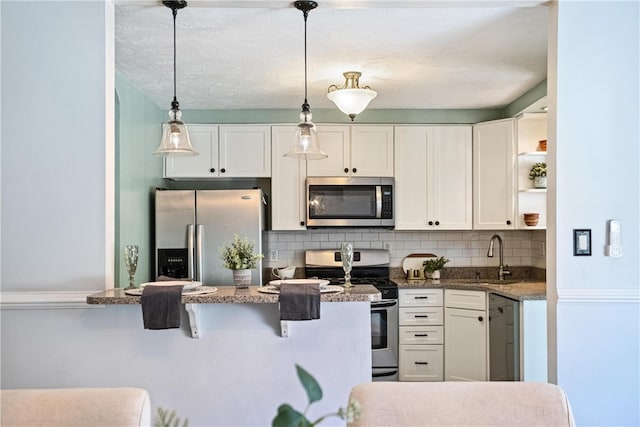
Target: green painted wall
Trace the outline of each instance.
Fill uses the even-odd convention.
[[[118,103],[116,109],[116,193],[115,286],[125,288],[128,284],[128,274],[123,264],[123,246],[129,244],[136,244],[140,246],[140,253],[138,267],[135,277],[136,283],[149,282],[151,275],[150,267],[151,254],[153,250],[150,224],[153,189],[163,185],[162,174],[162,158],[153,154],[161,139],[161,124],[165,116],[162,110],[116,71],[116,90]]]

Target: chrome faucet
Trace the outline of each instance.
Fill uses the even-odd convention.
[[[487,257],[493,257],[494,245],[494,241],[497,240],[499,245],[499,280],[504,280],[505,276],[511,276],[511,273],[508,266],[503,264],[503,243],[502,238],[496,234],[491,237],[487,254]]]

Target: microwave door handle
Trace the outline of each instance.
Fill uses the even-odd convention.
[[[194,263],[195,259],[194,258],[195,254],[194,247],[194,225],[190,223],[187,227],[187,243],[188,255],[187,253],[188,274],[189,278],[193,280],[194,278]]]
[[[381,218],[382,216],[382,186],[378,185],[376,187],[376,218]]]
[[[204,225],[198,224],[196,230],[196,266],[196,278],[191,280],[204,281],[203,273],[204,269],[204,262],[203,249],[204,241],[203,243],[204,236],[203,229]]]

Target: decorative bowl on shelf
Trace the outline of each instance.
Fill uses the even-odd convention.
[[[538,225],[539,219],[539,213],[524,213],[523,215],[525,224],[528,226],[534,226]]]

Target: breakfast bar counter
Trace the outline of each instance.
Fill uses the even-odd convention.
[[[252,286],[245,288],[237,288],[233,286],[216,286],[216,291],[212,293],[191,295],[187,291],[182,297],[182,304],[254,304],[277,303],[279,295],[275,293],[264,293],[267,287]],[[321,294],[321,302],[372,302],[381,300],[381,292],[372,285],[357,285],[350,288],[342,288],[340,292],[326,292]],[[123,288],[116,288],[87,296],[87,303],[100,305],[141,304],[141,296],[127,295]]]

